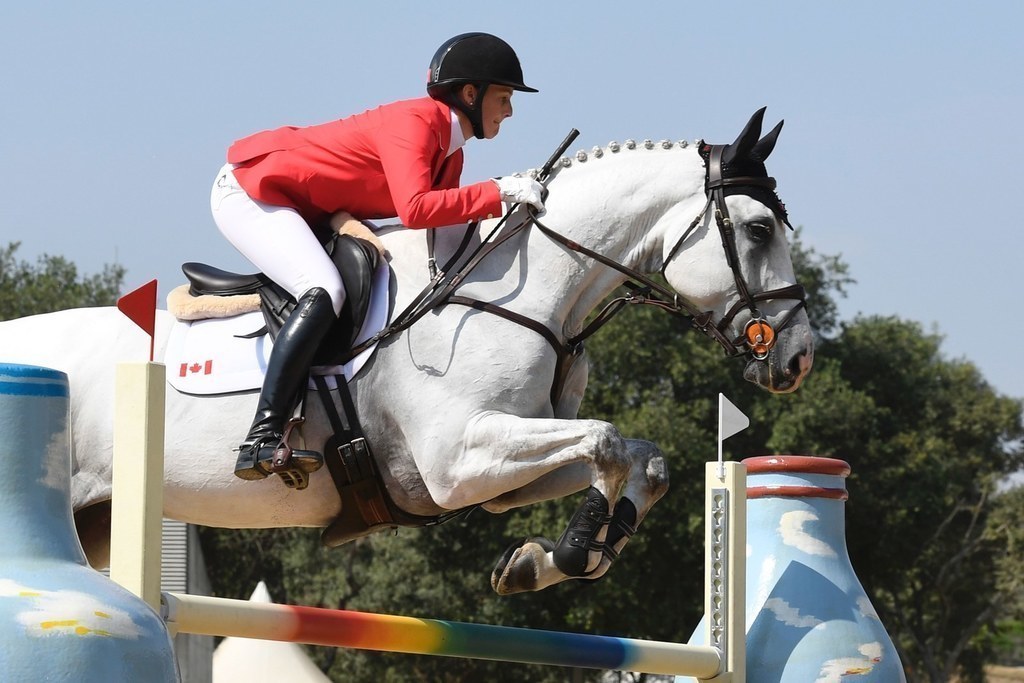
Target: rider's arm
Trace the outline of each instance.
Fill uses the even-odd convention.
[[[380,131],[377,146],[382,166],[399,219],[409,228],[425,228],[445,226],[500,215],[502,207],[499,191],[494,182],[488,181],[457,187],[458,179],[461,170],[461,152],[457,151],[447,161],[449,168],[443,170],[439,180],[440,188],[435,189],[433,163],[436,154],[444,154],[444,150],[439,150],[437,124],[418,112],[409,112]]]

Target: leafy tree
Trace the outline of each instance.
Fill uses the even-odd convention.
[[[41,255],[34,265],[14,258],[20,243],[12,242],[5,247],[0,247],[0,320],[4,320],[76,307],[108,305],[115,303],[122,285],[125,269],[118,265],[105,265],[102,273],[79,278],[77,267],[71,262],[60,256]]]
[[[1024,486],[1019,486],[999,492],[993,499],[993,510],[989,516],[984,540],[995,546],[995,567],[985,567],[983,571],[993,571],[997,592],[993,597],[993,604],[998,608],[995,613],[996,621],[984,625],[974,643],[975,648],[969,654],[983,654],[992,653],[991,657],[975,657],[979,660],[1009,666],[1024,666],[1024,574],[1020,571],[1024,563]]]

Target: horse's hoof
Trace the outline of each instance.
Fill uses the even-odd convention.
[[[524,539],[509,546],[498,560],[491,578],[492,590],[501,595],[507,595],[529,591],[538,590],[539,569],[546,554],[554,548],[550,540],[540,537]]]

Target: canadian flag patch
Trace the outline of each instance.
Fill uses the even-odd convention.
[[[197,362],[189,363],[180,363],[179,377],[185,378],[186,376],[199,374],[208,375],[212,374],[212,370],[213,360],[206,360],[202,363]]]

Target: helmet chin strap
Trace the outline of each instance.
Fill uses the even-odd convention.
[[[458,109],[466,115],[471,123],[474,135],[478,139],[484,139],[485,135],[482,122],[482,102],[485,94],[490,84],[486,82],[478,84],[474,84],[477,89],[477,94],[472,103],[467,105],[460,96],[456,98]]]

